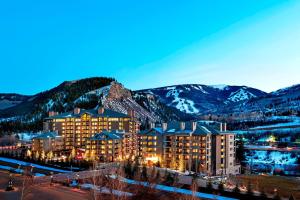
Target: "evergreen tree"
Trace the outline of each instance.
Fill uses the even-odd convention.
[[[144,181],[148,181],[147,169],[145,165],[142,167],[141,180]]]
[[[218,186],[218,191],[221,193],[225,192],[224,191],[224,185],[221,181]]]
[[[207,182],[207,186],[206,187],[209,192],[211,192],[213,189],[212,184],[210,178]]]
[[[239,185],[237,183],[233,191],[234,192],[239,194],[240,192]]]

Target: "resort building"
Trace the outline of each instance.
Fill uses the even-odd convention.
[[[64,145],[63,140],[64,139],[55,132],[45,132],[47,133],[43,133],[33,138],[32,139],[32,150],[35,151],[41,152],[43,151],[47,153],[47,152],[54,151],[58,151],[63,150]]]
[[[55,112],[49,112],[49,117],[45,119],[44,124],[44,130],[49,131],[54,131],[58,133],[58,135],[62,136],[64,140],[64,147],[66,150],[70,150],[74,148],[85,148],[88,139],[92,137],[97,133],[99,133],[105,130],[109,131],[116,130],[122,130],[126,133],[135,135],[139,130],[139,122],[135,118],[133,111],[128,111],[129,115],[124,114],[100,107],[101,108],[95,109],[87,110],[76,108],[71,112],[59,114]],[[137,145],[136,137],[127,138],[133,145]]]
[[[86,155],[89,159],[96,160],[100,162],[111,162],[118,161],[122,160],[124,154],[123,154],[122,150],[123,138],[124,132],[111,132],[103,131],[103,132],[95,134],[95,135],[87,140],[86,151]]]
[[[150,129],[139,133],[139,154],[148,165],[160,163],[164,167],[175,169],[183,171],[187,170],[199,173],[214,175],[231,174],[239,174],[240,166],[235,163],[235,139],[234,134],[222,130],[218,131],[208,126],[199,124],[196,122],[172,122],[168,123],[164,123],[159,127],[155,127],[152,125]]]

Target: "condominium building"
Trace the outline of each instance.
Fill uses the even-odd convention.
[[[123,136],[126,132],[113,132],[103,131],[103,132],[95,134],[95,135],[87,140],[86,150],[86,154],[89,159],[96,160],[102,162],[110,162],[119,161],[123,159],[124,155],[123,148],[122,150],[123,142]]]
[[[187,170],[212,175],[231,174],[235,174],[239,173],[239,166],[235,162],[235,149],[234,134],[223,131],[219,131],[214,129],[209,126],[199,124],[196,122],[172,122],[168,123],[164,123],[159,127],[155,127],[152,125],[150,129],[139,133],[139,155],[144,159],[146,163],[151,164],[159,162],[164,167],[176,169],[183,171]]]
[[[42,151],[47,152],[45,153],[52,151],[59,151],[63,149],[63,139],[60,135],[59,137],[56,132],[45,132],[47,133],[43,133],[37,136],[32,139],[32,150],[35,151],[41,152]]]
[[[133,111],[128,111],[129,115],[124,114],[100,107],[99,109],[83,110],[85,109],[76,108],[71,112],[59,114],[55,112],[49,112],[49,117],[46,118],[44,122],[44,130],[50,131],[54,131],[64,138],[64,148],[68,150],[74,148],[85,148],[87,139],[93,137],[96,133],[100,133],[104,130],[110,131],[115,130],[124,130],[126,133],[135,134],[139,131],[139,122],[135,118]],[[127,139],[135,145],[136,145],[136,137],[131,137]]]

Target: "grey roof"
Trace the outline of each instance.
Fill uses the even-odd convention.
[[[122,139],[123,137],[124,132],[112,131],[109,132],[105,130],[99,133],[97,133],[92,137],[88,139],[92,140],[115,140]]]
[[[121,118],[125,118],[129,117],[128,115],[121,113],[108,109],[104,109],[104,112],[101,114],[98,113],[98,110],[94,109],[84,110],[86,109],[80,109],[80,113],[75,115],[73,111],[59,114],[54,116],[48,117],[45,119],[56,119],[72,117],[79,117],[84,114],[86,113],[92,116],[93,117],[112,117]]]
[[[58,136],[56,132],[45,132],[47,133],[43,133],[39,135],[32,138],[33,139],[45,139],[54,138]]]
[[[189,134],[195,135],[199,135],[216,134],[220,134],[220,132],[209,126],[200,124],[197,123],[196,128],[194,131],[192,127],[192,122],[185,122],[185,126],[184,129],[181,129],[180,126],[180,122],[174,121],[167,123],[167,128],[164,132],[161,127],[149,129],[149,130],[142,131],[138,134],[145,135],[145,134],[149,135],[153,135],[158,133],[168,135],[191,135]]]

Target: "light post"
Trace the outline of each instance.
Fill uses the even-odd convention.
[[[10,172],[9,177],[10,177],[9,180],[8,185],[6,189],[6,191],[10,191],[14,190],[12,179],[12,175]]]
[[[50,182],[50,186],[52,186],[53,182],[53,175],[49,176],[51,177]]]
[[[51,176],[50,177],[50,187],[53,183],[53,172],[50,172]]]

